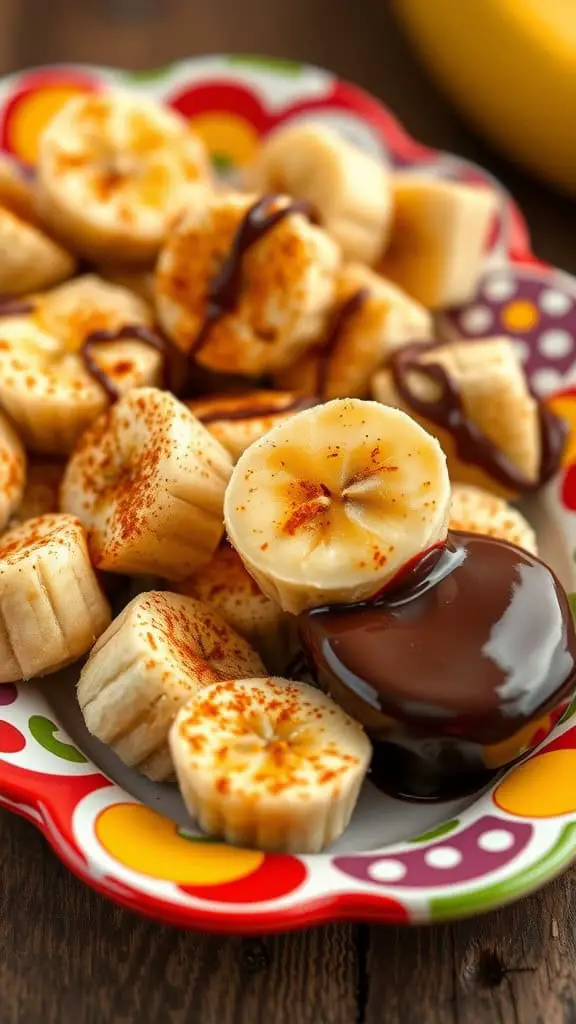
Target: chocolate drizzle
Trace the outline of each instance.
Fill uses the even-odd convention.
[[[247,405],[241,408],[227,409],[225,404],[218,410],[203,411],[193,413],[202,423],[207,424],[224,420],[229,421],[242,421],[257,418],[275,416],[311,408],[318,404],[318,399],[313,396],[295,396],[284,404],[252,405]],[[230,396],[224,396],[224,401],[230,400]],[[215,396],[211,401],[217,401],[218,396]]]
[[[568,599],[551,570],[539,558],[494,538],[460,532],[449,534],[446,546],[426,575],[415,564],[394,589],[371,602],[315,609],[299,617],[302,644],[319,682],[354,717],[363,723],[377,742],[375,755],[382,784],[400,794],[443,798],[459,789],[473,789],[487,772],[514,761],[542,732],[550,729],[553,718],[568,701],[576,685],[576,635]]]
[[[104,370],[100,367],[94,357],[93,350],[100,344],[123,340],[137,340],[155,349],[164,356],[163,365],[165,375],[167,366],[166,353],[166,344],[158,331],[141,324],[132,325],[128,324],[116,330],[98,330],[90,333],[84,339],[79,354],[87,371],[105,392],[111,403],[116,402],[120,396],[116,387]],[[162,386],[168,386],[165,378]]]
[[[392,378],[397,392],[407,407],[452,435],[459,458],[480,467],[489,475],[505,487],[515,491],[526,493],[538,490],[558,471],[567,435],[567,427],[564,421],[549,410],[537,396],[533,395],[538,405],[541,443],[541,458],[538,477],[535,481],[529,480],[497,445],[492,442],[466,414],[458,384],[440,363],[422,363],[419,358],[424,352],[443,347],[442,343],[415,343],[398,350],[393,356],[391,363]],[[409,386],[408,375],[414,370],[439,387],[441,395],[435,401],[419,398]]]
[[[233,311],[238,302],[242,281],[242,259],[248,249],[263,237],[285,218],[294,213],[303,213],[311,218],[312,212],[310,204],[305,201],[294,201],[276,209],[269,209],[278,197],[274,193],[258,199],[245,213],[236,232],[228,255],[208,285],[206,315],[189,351],[189,359],[194,359],[207,341],[211,329],[224,315]]]
[[[338,345],[343,332],[348,322],[369,298],[370,293],[368,288],[362,287],[348,297],[336,310],[329,325],[326,336],[317,349],[318,363],[316,389],[319,396],[324,399],[330,366],[330,359]]]

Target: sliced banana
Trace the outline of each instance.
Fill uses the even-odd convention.
[[[182,351],[190,353],[199,364],[219,372],[258,375],[278,370],[289,364],[312,345],[325,326],[335,287],[335,274],[341,257],[337,246],[325,232],[313,225],[304,213],[295,210],[275,221],[281,210],[291,208],[288,196],[276,196],[259,200],[254,196],[228,192],[214,195],[208,204],[188,209],[169,236],[158,260],[155,283],[156,304],[159,321],[168,335]],[[225,276],[224,298],[227,311],[215,317],[214,309],[220,306],[209,296]],[[258,224],[275,222],[272,227],[261,232],[248,226],[253,216]]]
[[[235,462],[247,447],[277,425],[284,422],[301,409],[316,404],[314,399],[306,399],[292,391],[249,390],[238,394],[227,394],[213,395],[185,402],[187,406],[209,431],[230,452]]]
[[[18,217],[33,224],[40,225],[36,205],[36,197],[33,182],[16,159],[6,153],[0,153],[0,206],[9,210]]]
[[[40,461],[29,461],[27,470],[25,487],[20,501],[14,513],[11,517],[9,525],[14,526],[41,515],[56,513],[59,509],[59,501],[60,487],[65,468],[62,462]]]
[[[475,486],[463,484],[454,484],[452,490],[449,529],[486,535],[507,541],[533,554],[538,555],[536,534],[524,516],[500,497]]]
[[[196,600],[167,592],[141,593],[131,601],[105,632],[93,649],[82,671],[77,689],[78,700],[88,731],[110,746],[121,760],[158,782],[174,773],[168,743],[168,732],[178,710],[200,689],[221,679],[232,679],[263,670],[260,659],[245,641],[234,632],[220,616]]]
[[[253,578],[248,573],[236,551],[225,543],[218,549],[209,563],[177,587],[179,592],[196,598],[218,613],[258,651],[269,671],[285,671],[297,651],[295,620],[281,609],[276,603],[264,595]]]
[[[0,153],[0,206],[13,214],[20,220],[37,229],[41,236],[53,242],[52,256],[55,252],[63,272],[51,281],[31,285],[29,291],[54,284],[72,275],[78,267],[76,257],[63,245],[58,233],[51,228],[43,221],[38,208],[37,185],[36,173],[30,173],[17,159],[6,153]],[[50,251],[45,247],[44,254]]]
[[[491,222],[498,206],[498,195],[489,189],[440,179],[427,179],[400,173],[393,176],[393,196],[394,214],[389,242],[379,263],[379,270],[425,306],[434,309],[465,303],[474,296],[479,277],[482,271]]]
[[[392,211],[390,177],[387,168],[327,126],[307,123],[303,124],[290,124],[277,130],[264,141],[255,163],[248,172],[247,181],[250,188],[260,192],[277,191],[310,201],[317,213],[320,222],[339,244],[346,259],[373,265],[383,251],[389,230]]]
[[[50,291],[31,297],[29,305],[23,304],[21,313],[0,313],[0,403],[10,415],[27,446],[36,451],[58,454],[69,452],[82,432],[95,417],[110,404],[110,396],[100,379],[88,371],[82,350],[86,337],[96,331],[127,331],[127,337],[96,344],[90,350],[92,362],[118,395],[132,388],[161,382],[163,354],[137,338],[138,329],[151,327],[151,314],[147,305],[131,292],[103,281],[92,275],[85,275]],[[133,340],[129,333],[132,327],[136,328]]]
[[[504,336],[448,343],[423,350],[416,360],[423,365],[436,364],[443,367],[457,387],[466,416],[471,420],[498,450],[502,451],[529,482],[537,480],[542,455],[539,408],[537,401],[531,393],[511,340]],[[437,437],[447,455],[451,479],[459,482],[470,483],[504,496],[512,496],[515,492],[499,483],[480,465],[464,460],[458,453],[452,435],[417,412],[398,395],[390,369],[383,369],[374,377],[372,388],[373,397],[384,404],[404,409]],[[433,402],[439,398],[439,385],[414,369],[410,372],[409,385],[416,397],[422,400]]]
[[[101,267],[100,272],[104,280],[127,289],[135,294],[153,309],[154,303],[154,274],[152,270],[126,267],[109,264]]]
[[[76,266],[76,259],[60,245],[32,223],[28,222],[1,204],[0,195],[0,250],[2,257],[0,264],[0,293],[6,295],[23,295],[31,291],[50,287],[69,277],[74,273]]]
[[[155,574],[174,580],[184,579],[201,565],[209,561],[221,538],[223,530],[222,513],[224,493],[232,465],[229,454],[173,395],[153,388],[133,389],[87,429],[69,462],[62,485],[61,502],[64,509],[78,515],[87,528],[92,561],[98,569],[133,575]]]
[[[2,530],[22,501],[26,479],[26,456],[20,440],[7,418],[0,412],[0,530]]]
[[[81,94],[67,101],[51,120],[41,136],[38,166],[38,204],[45,221],[84,255],[98,260],[151,262],[155,256],[173,219],[182,209],[204,204],[210,187],[209,164],[203,143],[180,115],[147,99],[121,92],[102,92]]]
[[[197,693],[179,712],[170,731],[170,747],[180,790],[187,808],[204,831],[232,843],[295,853],[317,853],[342,835],[351,818],[371,756],[371,746],[360,725],[322,693],[307,684],[279,678],[248,678],[214,684]]]
[[[376,371],[387,362],[391,352],[410,342],[431,340],[433,333],[431,314],[396,286],[361,264],[346,264],[338,275],[336,297],[331,319],[324,337],[292,366],[276,375],[275,381],[281,387],[319,396],[324,399],[343,397],[365,397],[369,394],[371,378]]]
[[[336,400],[298,414],[249,447],[237,463],[228,486],[224,508],[227,536],[266,595],[292,614],[324,604],[346,603],[370,598],[380,591],[408,562],[446,538],[450,490],[445,457],[437,441],[406,415],[373,402],[352,399]]]
[[[10,530],[0,538],[0,682],[15,681],[49,673],[77,659],[88,650],[110,622],[110,610],[90,563],[84,530],[78,519],[71,515],[58,514],[40,516]]]

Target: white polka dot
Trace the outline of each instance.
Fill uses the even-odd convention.
[[[574,341],[571,334],[567,331],[559,329],[551,329],[543,332],[539,337],[538,342],[538,350],[545,356],[552,358],[561,358],[569,354],[574,346]]]
[[[565,293],[552,289],[547,289],[541,293],[538,302],[539,308],[544,312],[552,316],[563,316],[570,310],[573,304],[573,300]]]
[[[520,339],[513,339],[512,342],[514,350],[519,360],[523,363],[527,362],[530,356],[530,346],[524,341]]]
[[[453,868],[459,865],[462,859],[462,854],[458,849],[448,846],[443,846],[438,848],[430,850],[425,853],[425,860],[430,867],[441,869],[448,869]]]
[[[554,390],[559,388],[563,381],[563,376],[559,371],[552,368],[542,368],[535,371],[531,376],[531,382],[536,391],[541,394],[546,394]]]
[[[472,306],[460,315],[460,323],[462,327],[466,332],[480,335],[491,327],[493,320],[493,313],[488,307],[480,306]]]
[[[483,850],[487,852],[503,852],[511,848],[514,844],[514,836],[510,832],[503,829],[496,829],[485,832],[478,838],[478,846]]]
[[[491,301],[502,301],[510,298],[516,292],[517,284],[513,277],[506,276],[499,276],[487,280],[483,288],[483,294]]]
[[[406,873],[406,867],[402,862],[392,859],[381,859],[370,865],[368,869],[368,873],[373,880],[381,882],[393,882],[401,880]]]

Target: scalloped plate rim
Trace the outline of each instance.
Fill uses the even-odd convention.
[[[269,909],[261,901],[259,911],[242,902],[235,911],[208,902],[204,908],[171,902],[128,887],[102,877],[92,869],[80,844],[72,851],[70,838],[61,831],[56,835],[45,814],[59,816],[55,793],[48,789],[40,796],[31,780],[27,786],[21,777],[35,770],[16,768],[3,761],[0,752],[0,804],[34,824],[43,834],[56,854],[77,877],[97,891],[123,906],[160,922],[219,933],[262,934],[318,925],[340,920],[361,920],[374,922],[417,923],[430,919],[425,910],[404,905],[407,917],[397,916],[390,906],[390,900],[401,903],[392,890],[379,894],[374,891],[333,891],[319,892],[289,906]],[[175,62],[163,68],[150,69],[140,83],[137,77],[125,85],[137,90],[145,84],[149,93],[149,79],[155,87],[162,82],[162,77],[185,75],[187,69],[201,62],[221,62],[233,57],[226,77],[232,82],[239,80],[240,60],[270,61],[267,67],[261,65],[257,70],[282,76],[282,60],[275,68],[274,58],[252,55],[214,53]],[[334,75],[329,71],[304,62],[291,62],[303,68],[325,73],[331,85],[340,86],[359,99],[395,129],[404,144],[429,153],[431,160],[443,157],[461,160],[456,155],[433,149],[412,138],[393,112],[371,93]],[[61,62],[28,68],[0,77],[3,116],[7,90],[27,78],[52,72],[75,72],[89,77],[122,78],[134,74],[126,69],[87,63]],[[529,228],[512,197],[497,180],[480,166],[466,160],[466,164],[488,175],[496,182],[508,201],[508,212],[513,214],[519,237],[514,245],[510,244],[506,255],[508,263],[539,268],[546,273],[555,271],[532,254]],[[525,896],[562,872],[576,856],[576,839],[564,858],[541,878],[537,877],[507,897],[503,893],[481,908],[459,909],[457,913],[434,917],[435,922],[484,913]],[[97,769],[86,778],[101,777],[104,781],[102,789],[113,783]],[[563,731],[558,723],[546,740],[546,745]],[[559,272],[571,281],[571,275]],[[65,776],[66,770],[64,765],[60,773]],[[331,854],[319,855],[329,859]]]

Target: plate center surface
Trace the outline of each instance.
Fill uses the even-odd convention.
[[[107,776],[131,796],[171,819],[195,834],[201,834],[188,814],[175,784],[151,782],[136,771],[125,766],[112,751],[89,734],[84,724],[75,696],[75,684],[79,672],[76,667],[63,674],[58,680],[53,678],[37,684],[50,706],[55,720],[84,754]],[[331,848],[331,852],[362,852],[381,848],[416,837],[457,816],[477,799],[478,794],[457,800],[434,804],[399,801],[379,792],[370,781],[366,781],[348,831]],[[565,539],[559,528],[546,512],[545,496],[541,495],[524,503],[522,510],[536,528],[541,556],[550,564],[566,588],[570,588],[570,560]]]

